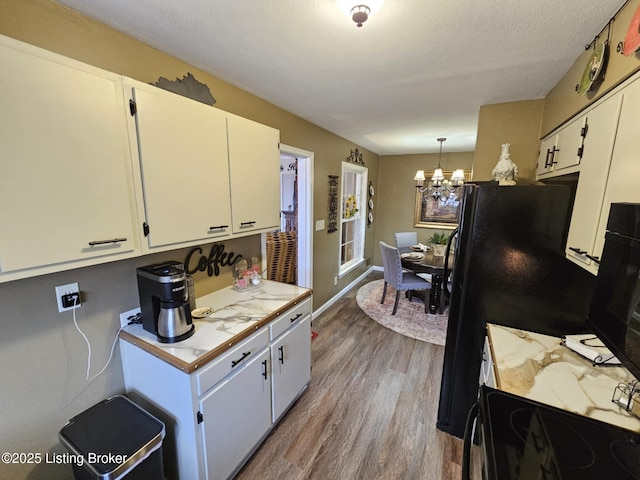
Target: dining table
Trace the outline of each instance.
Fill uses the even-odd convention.
[[[429,249],[426,251],[417,251],[411,247],[402,247],[398,249],[401,256],[401,261],[403,268],[410,270],[416,273],[426,273],[431,275],[431,287],[428,299],[424,298],[428,303],[429,313],[443,313],[446,306],[446,299],[443,293],[443,287],[445,271],[445,256],[435,255],[433,249]],[[453,254],[449,255],[447,264],[448,272],[451,272],[453,265]],[[417,295],[419,291],[412,294]]]

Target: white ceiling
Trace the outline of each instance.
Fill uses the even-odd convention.
[[[472,151],[475,146],[478,113],[481,105],[544,97],[624,3],[624,0],[390,0],[360,28],[339,10],[334,0],[57,0],[57,1],[193,65],[380,155],[438,152],[437,137],[447,137],[444,151]]]

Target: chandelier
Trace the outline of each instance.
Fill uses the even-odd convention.
[[[419,192],[425,196],[430,195],[435,199],[444,198],[456,195],[456,190],[464,184],[464,171],[461,169],[456,169],[453,173],[450,180],[445,178],[441,164],[442,145],[446,138],[441,138],[436,139],[440,144],[438,164],[430,181],[424,186],[426,178],[424,174],[424,170],[418,170],[414,178],[416,182],[416,187]]]

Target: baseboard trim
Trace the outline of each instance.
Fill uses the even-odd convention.
[[[357,278],[347,285],[334,296],[317,309],[313,311],[313,318],[315,318],[323,313],[339,300],[343,296],[353,288],[357,284],[363,279],[372,271],[376,270],[383,271],[383,268],[378,266],[371,266],[366,270]]]

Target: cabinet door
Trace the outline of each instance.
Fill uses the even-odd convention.
[[[135,82],[131,91],[136,104],[136,122],[141,177],[144,199],[144,211],[149,233],[147,237],[148,248],[153,249],[189,242],[199,242],[226,236],[231,234],[230,194],[229,189],[225,114],[215,108],[170,92]]]
[[[273,383],[272,390],[273,422],[277,421],[309,382],[310,378],[311,356],[311,328],[311,317],[310,314],[277,339],[271,346],[272,366],[272,377]]]
[[[279,130],[230,114],[227,118],[230,175],[231,185],[233,232],[239,234],[265,230],[278,227],[280,223],[280,189]]]
[[[623,202],[640,203],[640,165],[638,149],[640,138],[640,80],[636,80],[622,90],[622,104],[608,178],[599,225],[594,246],[594,255],[601,256],[604,244],[606,227],[611,203],[616,202]]]
[[[541,144],[540,149],[536,172],[537,175],[542,175],[551,171],[553,165],[552,161],[554,152],[556,147],[557,137],[557,133],[544,139]]]
[[[583,154],[567,243],[567,256],[576,263],[587,268],[595,274],[597,266],[590,257],[600,256],[601,251],[594,248],[609,171],[622,99],[622,95],[619,94],[608,99],[587,113],[587,122],[588,130],[584,139]]]
[[[200,411],[204,417],[201,426],[203,441],[205,468],[209,480],[227,479],[241,464],[252,451],[271,427],[271,390],[268,372],[269,350],[265,348],[261,353],[252,358],[247,365],[215,387],[200,400]]]
[[[583,142],[583,128],[587,117],[583,115],[570,123],[559,132],[555,151],[552,162],[554,172],[567,168],[579,165],[581,160],[579,152]]]
[[[131,170],[121,77],[58,56],[3,38],[0,44],[0,156],[2,164],[0,179],[0,220],[3,230],[0,240],[0,273],[23,271],[20,276],[29,276],[28,268],[56,265],[50,271],[73,267],[73,262],[84,261],[83,265],[132,256],[138,248],[135,231]]]

